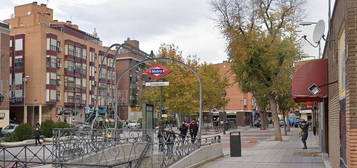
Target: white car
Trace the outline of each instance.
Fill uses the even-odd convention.
[[[128,127],[131,128],[139,128],[140,124],[138,123],[134,120],[130,120],[128,124]]]
[[[1,134],[4,135],[9,134],[14,132],[15,130],[19,125],[17,124],[10,124],[1,130]]]

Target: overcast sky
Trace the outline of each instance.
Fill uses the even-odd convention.
[[[211,0],[110,0],[37,0],[38,3],[46,3],[50,8],[54,9],[54,19],[65,21],[70,20],[86,32],[92,33],[95,28],[99,36],[105,45],[109,45],[115,42],[121,43],[128,37],[140,41],[140,48],[144,51],[148,53],[152,50],[157,51],[160,45],[164,43],[177,45],[184,55],[197,55],[201,61],[205,61],[211,63],[218,63],[227,59],[226,49],[226,42],[216,26],[216,24],[212,19],[214,16],[209,3]],[[328,6],[327,0],[306,0],[306,20],[310,21],[327,20]],[[33,0],[1,0],[0,5],[0,20],[8,19],[13,12],[14,6],[33,2]],[[303,46],[307,56],[318,56],[318,49],[311,47],[307,44]],[[308,35],[308,38],[312,40],[312,33],[314,26],[309,26],[305,27],[301,27],[302,33]]]

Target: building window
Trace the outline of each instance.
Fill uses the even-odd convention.
[[[47,44],[46,49],[49,50],[59,52],[60,50],[60,42],[55,39],[51,38],[47,38]]]
[[[69,72],[73,72],[74,68],[74,64],[73,61],[66,60],[65,63],[65,70]]]
[[[76,84],[76,88],[81,88],[82,87],[81,84],[81,79],[80,78],[76,78],[75,80]]]
[[[9,47],[12,48],[13,46],[13,41],[11,39],[9,42]]]
[[[348,57],[347,49],[345,41],[345,31],[343,30],[340,35],[339,39],[338,40],[338,70],[339,76],[338,74],[339,80],[338,79],[339,93],[339,99],[341,100],[345,98],[346,96],[346,65],[347,55]]]
[[[46,92],[46,101],[49,102],[53,102],[57,101],[57,91],[55,90],[51,90],[47,89]]]
[[[46,84],[52,85],[56,85],[58,84],[57,80],[58,82],[57,78],[57,74],[56,73],[48,72],[47,73],[47,77]]]
[[[100,73],[100,74],[99,78],[102,79],[106,79],[107,77],[107,70],[106,69],[102,69]]]
[[[69,44],[66,44],[65,47],[65,55],[74,56],[74,46]]]
[[[53,68],[57,68],[58,63],[58,59],[55,57],[57,56],[47,55],[47,67]]]
[[[90,51],[89,54],[90,60],[91,62],[95,62],[95,52]]]
[[[16,39],[15,42],[15,51],[22,51],[23,49],[23,39]]]
[[[83,59],[87,59],[87,53],[86,49],[82,49],[82,57]]]
[[[65,92],[65,103],[74,103],[74,93],[72,92]]]
[[[14,84],[17,85],[22,85],[23,83],[23,73],[15,73],[15,79]]]
[[[82,64],[82,74],[85,75],[87,74],[87,70],[86,72],[87,68],[87,65],[86,64]]]
[[[66,87],[70,87],[74,88],[75,84],[74,83],[74,79],[75,78],[71,77],[66,76],[65,79],[65,85]]]
[[[95,67],[94,66],[90,66],[90,76],[95,76]]]
[[[86,104],[86,94],[82,94],[82,104]]]
[[[23,66],[23,56],[15,56],[14,67],[16,68],[20,68],[18,67],[22,68]]]
[[[15,98],[22,98],[23,96],[23,90],[22,89],[18,89],[16,90],[15,91]]]
[[[80,93],[75,93],[76,97],[75,95],[75,103],[77,104],[81,104],[82,102],[81,103],[82,94]]]
[[[86,83],[87,81],[84,77],[82,80],[82,88],[85,89],[86,89]]]

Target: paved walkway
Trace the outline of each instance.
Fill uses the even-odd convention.
[[[289,135],[290,136],[283,136],[283,142],[273,141],[273,129],[262,131],[255,129],[244,130],[241,132],[242,136],[242,157],[230,157],[229,144],[229,139],[228,135],[224,136],[222,144],[223,146],[225,157],[212,161],[208,162],[199,168],[272,168],[324,168],[323,161],[322,161],[318,146],[318,137],[311,134],[309,136],[307,144],[308,148],[307,150],[302,149],[302,144],[300,139],[297,135],[298,129],[293,128]]]

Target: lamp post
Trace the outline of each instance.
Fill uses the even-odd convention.
[[[26,92],[27,82],[30,77],[31,76],[25,76],[23,79],[23,97],[24,111],[24,115],[23,119],[24,117],[23,122],[26,123],[27,123],[27,108],[25,98],[26,100]]]

